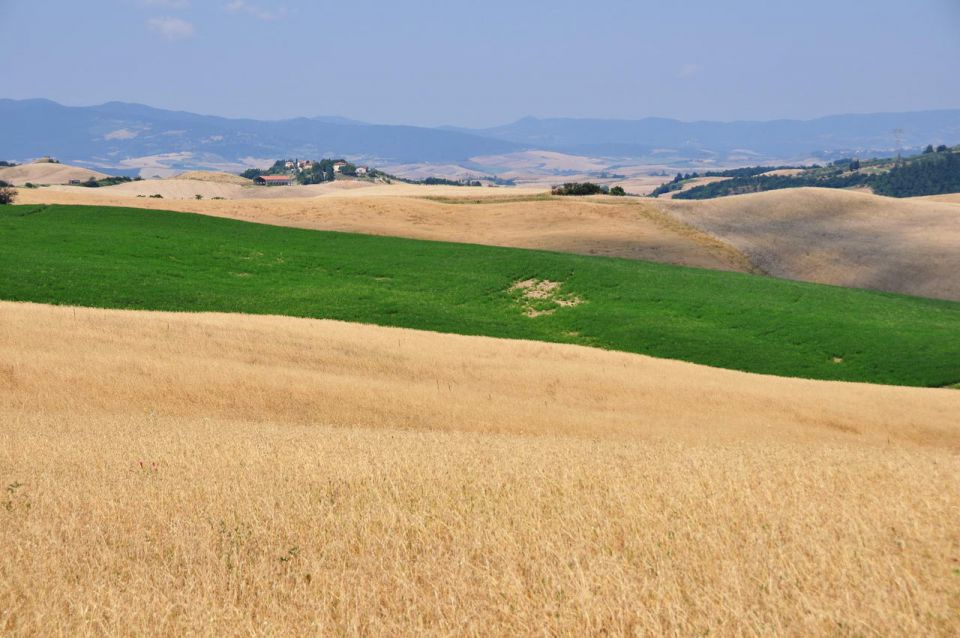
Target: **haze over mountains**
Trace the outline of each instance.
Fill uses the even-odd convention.
[[[731,156],[796,159],[815,157],[827,159],[836,156],[872,153],[881,154],[897,150],[896,129],[902,129],[902,143],[908,148],[920,148],[932,142],[950,144],[960,140],[960,109],[919,112],[839,115],[809,120],[788,120],[717,122],[709,121],[687,122],[663,118],[647,118],[634,120],[584,119],[557,118],[549,119],[526,118],[504,126],[470,132],[474,134],[519,144],[529,148],[554,150],[579,155],[638,158],[677,154],[684,158],[728,160]]]
[[[454,164],[479,172],[492,172],[481,158],[537,150],[615,159],[624,163],[681,166],[739,165],[770,161],[828,160],[851,155],[868,156],[895,153],[900,143],[907,150],[940,143],[960,143],[960,109],[921,112],[832,116],[811,120],[779,120],[764,122],[688,122],[659,118],[623,120],[525,118],[508,125],[485,129],[441,128],[370,124],[339,117],[321,117],[266,121],[217,117],[116,102],[86,107],[64,106],[48,100],[5,100],[0,100],[0,159],[23,161],[50,154],[64,161],[119,173],[204,168],[235,170],[268,162],[279,157],[345,157],[374,164]]]
[[[12,159],[24,159],[51,154],[64,161],[106,168],[131,168],[157,165],[175,168],[232,168],[280,157],[325,157],[345,155],[412,161],[442,162],[478,155],[510,152],[520,148],[516,144],[462,133],[405,126],[379,126],[353,122],[344,118],[304,118],[276,121],[233,119],[157,109],[141,105],[115,102],[89,107],[68,107],[46,100],[0,101],[0,155]]]

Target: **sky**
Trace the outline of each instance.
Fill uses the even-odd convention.
[[[213,115],[274,119],[304,116],[338,115],[375,123],[485,127],[508,123],[522,117],[638,118],[656,116],[690,120],[809,118],[830,114],[960,108],[960,0],[673,0],[578,0],[393,1],[183,0],[0,0],[0,98],[48,98],[71,106],[123,101]]]

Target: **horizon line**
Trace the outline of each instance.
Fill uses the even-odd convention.
[[[452,130],[460,132],[480,132],[504,127],[527,121],[554,121],[632,123],[654,120],[661,120],[685,124],[764,124],[784,122],[813,122],[825,119],[854,116],[861,117],[887,116],[954,112],[960,111],[960,107],[910,110],[904,111],[841,112],[807,118],[789,117],[781,117],[769,119],[694,119],[686,120],[674,117],[655,115],[650,115],[633,118],[615,117],[586,117],[556,116],[548,117],[528,115],[497,125],[481,127],[475,127],[445,124],[431,126],[412,124],[388,124],[355,119],[349,116],[328,114],[324,115],[303,115],[272,119],[266,118],[230,116],[193,111],[180,108],[165,108],[143,103],[114,100],[92,104],[66,104],[50,98],[42,97],[30,98],[0,98],[0,102],[47,102],[63,108],[80,109],[89,109],[115,105],[138,107],[161,111],[236,121],[271,122],[289,122],[299,120],[344,120],[340,123],[344,125],[407,127],[430,130]]]

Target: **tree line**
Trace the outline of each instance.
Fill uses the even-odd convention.
[[[842,159],[825,166],[813,165],[797,175],[769,175],[764,173],[788,167],[752,167],[703,174],[707,176],[728,177],[724,180],[702,185],[674,194],[675,199],[699,200],[734,195],[801,187],[839,188],[870,187],[876,194],[893,197],[910,197],[960,192],[960,148],[951,149],[944,145],[934,148],[931,144],[919,155],[904,159],[876,160]],[[683,188],[683,182],[701,175],[694,173],[686,175],[678,174],[674,180],[659,187],[650,194],[654,197]],[[871,173],[860,170],[866,166],[876,171]]]
[[[602,194],[607,194],[615,196],[625,196],[627,192],[620,186],[609,187],[590,182],[584,182],[580,183],[572,182],[568,182],[563,184],[555,186],[550,190],[552,194],[558,196],[586,196]]]

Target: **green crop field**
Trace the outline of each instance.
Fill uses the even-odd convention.
[[[960,382],[960,303],[955,303],[642,262],[515,249],[291,229],[174,212],[71,206],[0,206],[0,298],[56,304],[177,311],[216,311],[324,318],[456,333],[574,343],[776,375],[924,386],[946,386]],[[527,289],[514,288],[516,283],[530,280]]]

